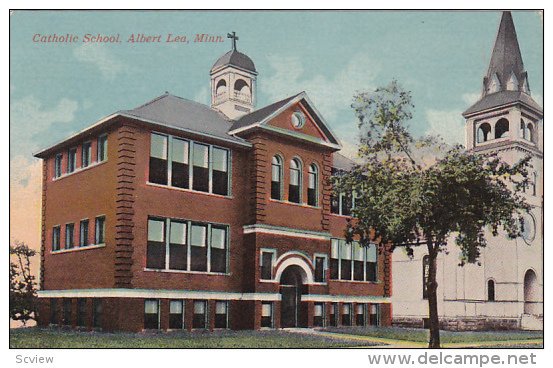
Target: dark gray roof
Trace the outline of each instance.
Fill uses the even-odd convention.
[[[232,131],[236,129],[243,128],[261,121],[285,105],[296,97],[303,92],[300,93],[276,102],[243,116],[239,119],[234,122],[230,130]]]
[[[520,103],[524,104],[540,113],[544,112],[538,103],[534,101],[530,95],[526,93],[517,91],[501,91],[495,93],[486,95],[466,110],[462,115],[465,116],[478,112],[505,105],[516,103]]]
[[[119,112],[121,114],[154,123],[179,129],[183,129],[195,133],[225,140],[236,143],[247,144],[246,140],[227,134],[233,123],[226,119],[224,115],[203,104],[182,98],[169,94],[165,94],[145,104],[131,110],[124,110]]]
[[[334,152],[336,153],[333,153],[333,163],[332,167],[339,170],[343,170],[347,171],[352,169],[355,164],[355,162],[349,158],[343,155],[338,152]]]
[[[238,67],[242,69],[256,73],[255,65],[251,59],[246,55],[236,50],[231,50],[219,58],[215,63],[211,69],[211,73],[212,72],[221,67],[226,65],[230,65]]]

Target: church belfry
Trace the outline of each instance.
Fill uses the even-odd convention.
[[[232,49],[217,60],[211,69],[210,73],[211,79],[211,107],[220,111],[229,118],[234,120],[253,111],[255,106],[256,80],[257,73],[253,61],[246,55],[237,50],[236,41],[239,39],[235,32],[227,34],[232,41]]]
[[[505,11],[502,15],[500,24],[487,73],[483,80],[482,94],[479,100],[463,113],[466,120],[466,148],[470,150],[482,151],[507,149],[516,147],[530,153],[542,156],[543,149],[541,141],[543,110],[531,97],[527,72],[525,71],[511,12]]]

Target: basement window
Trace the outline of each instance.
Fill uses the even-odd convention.
[[[169,323],[169,329],[183,329],[185,325],[184,324],[184,300],[170,300]]]
[[[155,299],[146,299],[144,306],[144,329],[159,329],[159,304],[159,300]]]
[[[194,306],[193,325],[192,327],[196,329],[205,329],[207,328],[208,312],[207,305],[207,301],[203,300],[201,301],[194,301]]]
[[[215,304],[215,328],[219,328],[224,329],[228,328],[228,302],[226,301],[217,301]]]
[[[271,302],[262,302],[261,307],[261,327],[266,328],[272,328],[273,326],[273,303]]]

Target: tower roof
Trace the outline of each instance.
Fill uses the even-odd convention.
[[[490,62],[487,75],[488,82],[496,75],[501,83],[502,90],[506,86],[511,75],[514,74],[520,83],[524,78],[524,69],[522,57],[518,42],[515,28],[511,12],[504,10],[501,20]]]
[[[219,58],[215,63],[211,69],[211,73],[212,73],[223,67],[228,65],[237,67],[253,73],[257,74],[253,61],[246,55],[234,49],[228,52]]]

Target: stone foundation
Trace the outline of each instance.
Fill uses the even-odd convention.
[[[440,329],[444,330],[459,331],[479,331],[502,330],[509,330],[520,329],[520,318],[502,318],[480,317],[471,318],[465,317],[460,317],[458,318],[440,318]],[[428,318],[404,317],[394,317],[392,321],[392,325],[398,327],[421,328],[428,328]]]

